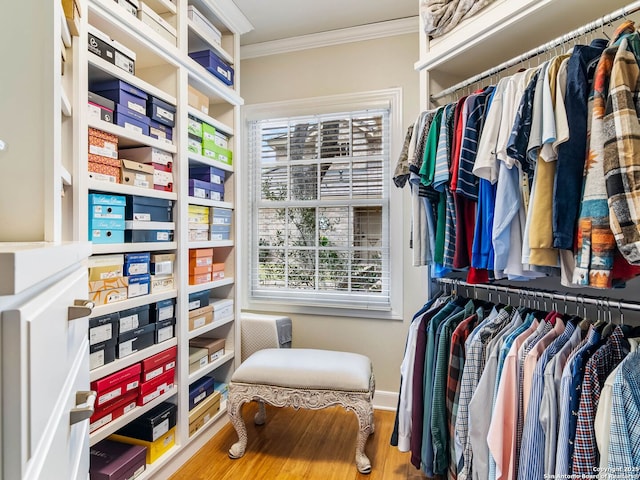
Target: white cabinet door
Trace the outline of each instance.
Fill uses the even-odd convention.
[[[86,299],[88,295],[87,270],[81,267],[15,309],[2,312],[2,343],[3,471],[5,479],[28,479],[51,478],[52,466],[68,468],[69,459],[77,459],[80,463],[87,456],[76,450],[88,447],[78,439],[79,431],[86,427],[86,421],[70,426],[70,409],[76,406],[76,391],[89,389],[87,323],[90,310],[74,306],[77,300]],[[65,474],[64,478],[73,478]]]

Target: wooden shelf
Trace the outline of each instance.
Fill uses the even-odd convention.
[[[189,106],[188,109],[188,114],[197,118],[200,120],[213,126],[218,130],[225,134],[229,136],[233,136],[234,132],[233,128],[206,114],[193,107]]]
[[[191,152],[188,152],[188,156],[190,163],[194,162],[208,166],[214,167],[229,172],[233,172],[234,170],[233,166],[216,160],[211,159],[202,155]]]
[[[89,190],[126,195],[133,195],[154,198],[173,200],[177,200],[177,194],[174,192],[168,192],[151,189],[147,189],[128,185],[92,179],[88,179],[88,188]]]
[[[204,367],[189,375],[188,379],[188,383],[191,384],[196,381],[215,370],[226,363],[232,360],[235,354],[234,351],[225,352],[225,353],[222,357],[218,359],[213,362],[209,363]]]
[[[92,254],[104,254],[121,253],[168,250],[173,250],[177,249],[177,242],[148,242],[144,243],[129,243],[107,244],[92,244]]]
[[[189,331],[188,336],[189,340],[197,337],[207,333],[220,327],[228,324],[236,320],[234,315],[218,320],[199,328]]]
[[[159,404],[165,401],[178,393],[178,389],[175,385],[172,389],[154,400],[143,406],[139,406],[90,434],[89,439],[91,446],[104,439],[119,429],[144,413],[150,410]]]
[[[223,60],[233,66],[234,60],[232,56],[222,48],[222,46],[216,43],[214,38],[210,35],[196,23],[190,19],[187,18],[187,23],[189,31],[189,50],[190,52],[208,49],[213,51]]]
[[[195,197],[190,196],[188,199],[189,204],[205,206],[212,207],[217,207],[222,208],[233,209],[233,203],[229,202],[210,200],[206,199],[202,199]]]
[[[203,248],[229,247],[234,245],[233,240],[226,240],[222,241],[212,241],[190,242],[188,244],[188,249]]]
[[[90,371],[90,381],[94,381],[104,377],[143,360],[167,349],[177,345],[177,340],[175,337],[160,343],[149,347],[132,354],[122,359],[117,360],[108,364]]]
[[[98,119],[93,118],[88,120],[88,126],[94,128],[101,130],[119,137],[118,144],[119,148],[127,147],[150,146],[172,153],[177,153],[177,147],[173,144],[168,143],[163,140],[156,139],[108,122]]]
[[[157,302],[168,299],[177,297],[177,291],[175,290],[142,296],[106,305],[99,305],[94,307],[92,312],[91,317],[96,317],[148,304]]]
[[[206,283],[198,285],[189,285],[187,289],[188,293],[193,293],[209,289],[213,289],[233,284],[234,280],[233,276],[222,280],[211,282]]]

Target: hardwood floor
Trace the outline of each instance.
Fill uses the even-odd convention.
[[[365,450],[372,463],[372,472],[368,475],[359,474],[354,462],[357,425],[356,415],[338,406],[317,411],[267,407],[267,420],[265,425],[257,427],[253,422],[253,416],[258,409],[254,402],[245,406],[243,412],[248,432],[248,445],[244,457],[236,460],[230,459],[227,454],[229,447],[238,440],[235,431],[229,423],[177,472],[170,480],[239,480],[243,479],[260,480],[340,480],[363,479],[376,480],[417,480],[427,478],[410,464],[408,453],[402,453],[389,444],[394,422],[395,412],[375,410],[375,433],[369,437]]]

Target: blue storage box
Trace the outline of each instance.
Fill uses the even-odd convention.
[[[120,220],[124,219],[125,211],[125,207],[121,206],[98,205],[90,206],[90,220],[98,219],[102,220],[111,219],[116,220]]]
[[[213,183],[212,182],[211,187],[209,194],[209,199],[217,201],[224,201],[224,184],[217,184]]]
[[[175,306],[176,300],[173,298],[169,299],[163,300],[150,305],[150,309],[151,321],[156,322],[175,317]]]
[[[126,220],[165,222],[173,222],[172,210],[173,206],[173,201],[171,200],[141,196],[129,195],[127,198],[127,204],[125,214]]]
[[[208,182],[195,179],[189,179],[189,196],[197,198],[205,199],[209,199],[212,184]]]
[[[211,225],[231,225],[232,221],[232,210],[230,209],[218,207],[213,207],[211,211]]]
[[[91,193],[93,194],[89,194],[89,206],[96,205],[123,206],[127,205],[126,204],[126,197],[124,196],[105,194]]]
[[[128,298],[132,298],[149,294],[150,290],[150,275],[137,275],[128,277]],[[122,312],[121,317],[122,319]]]
[[[214,389],[214,379],[210,377],[205,376],[191,384],[189,387],[189,410],[193,409],[197,405],[206,398],[213,393]]]
[[[230,240],[230,225],[212,225],[210,232],[210,241],[215,241]]]
[[[131,253],[125,254],[124,267],[125,272],[125,276],[148,274],[150,273],[150,252],[145,252],[143,253]]]
[[[161,343],[175,337],[175,328],[176,318],[171,318],[169,319],[163,320],[156,323],[155,343]]]
[[[120,359],[151,346],[154,344],[156,326],[153,324],[148,324],[148,325],[126,332],[118,337],[117,354],[117,358]]]
[[[158,122],[150,118],[150,136],[154,138],[163,140],[167,140],[171,141],[173,138],[173,128],[169,127]]]
[[[149,125],[142,122],[134,118],[124,114],[120,112],[116,112],[114,118],[116,124],[122,127],[141,134],[147,136],[149,136],[150,129]]]
[[[91,230],[125,230],[125,222],[124,218],[119,219],[117,218],[91,218],[89,228]]]
[[[175,127],[175,115],[177,110],[175,106],[161,100],[152,96],[147,104],[147,115],[153,120],[169,127]]]
[[[121,80],[114,79],[109,81],[92,84],[90,89],[111,100],[118,104],[123,105],[146,116],[148,94],[136,87],[128,83]]]
[[[112,91],[116,90],[125,92],[136,96],[145,100],[149,99],[149,95],[144,91],[124,81],[118,79],[109,80],[95,83],[92,83],[90,89],[95,92],[106,91]]]
[[[207,166],[200,166],[196,167],[189,167],[189,178],[200,180],[206,182],[217,184],[223,184],[225,179],[226,173],[224,170],[218,168]]]
[[[150,305],[144,305],[140,306],[120,311],[119,314],[119,320],[118,324],[119,328],[119,334],[150,324]],[[130,279],[136,277],[130,277]]]
[[[173,241],[174,232],[169,230],[125,230],[124,237],[126,243],[136,243],[159,242],[169,242]]]
[[[98,229],[94,230],[89,230],[89,240],[97,244],[109,244],[124,243],[124,230],[103,230]]]
[[[234,69],[220,58],[211,50],[201,50],[203,51],[192,52],[188,55],[205,68],[225,84],[231,86],[234,84]]]
[[[210,291],[208,288],[207,290],[203,290],[198,292],[190,293],[188,297],[189,304],[188,309],[189,311],[204,307],[209,305],[209,301]]]
[[[117,104],[115,108],[115,114],[119,113],[128,117],[142,124],[149,125],[150,123],[150,118],[144,114],[140,113],[121,104]]]

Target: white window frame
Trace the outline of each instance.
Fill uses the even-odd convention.
[[[240,231],[241,239],[238,243],[238,257],[241,263],[240,273],[240,284],[244,286],[241,293],[242,309],[286,313],[358,317],[403,320],[403,239],[402,198],[400,189],[393,187],[392,176],[402,143],[402,88],[391,88],[382,90],[350,94],[344,94],[278,102],[273,102],[242,106],[241,110],[242,138],[241,167],[244,171],[242,175],[240,201],[237,207],[248,216],[242,223]],[[252,296],[251,287],[251,257],[256,253],[251,251],[253,218],[249,218],[253,212],[251,204],[250,180],[249,139],[249,122],[258,120],[319,114],[318,115],[373,109],[385,109],[389,108],[389,148],[390,156],[386,173],[386,181],[390,182],[389,193],[389,272],[390,304],[388,308],[383,307],[367,308],[357,304],[333,306],[314,305],[307,300],[295,301],[272,300]]]

